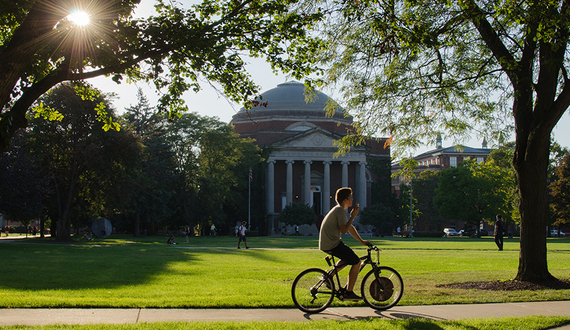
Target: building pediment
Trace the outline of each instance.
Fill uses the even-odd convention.
[[[320,127],[317,127],[286,138],[271,144],[276,149],[334,149],[338,148],[334,144],[337,140],[341,139],[342,135],[324,129]],[[355,149],[364,149],[363,147]]]

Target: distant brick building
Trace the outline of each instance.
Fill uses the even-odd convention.
[[[416,174],[426,170],[439,170],[452,167],[456,167],[458,163],[468,159],[473,159],[479,162],[485,162],[493,149],[488,149],[486,140],[483,140],[481,148],[477,148],[465,146],[452,146],[443,148],[441,137],[439,137],[436,142],[436,148],[413,157],[417,161],[419,166],[415,171]],[[400,185],[402,183],[406,183],[404,178],[398,177],[392,177],[392,191],[398,195],[399,195]],[[391,166],[392,174],[400,171],[403,167],[396,163]]]
[[[307,102],[304,95],[305,89],[302,83],[292,81],[280,85],[263,93],[253,104],[253,108],[246,111],[243,107],[232,119],[231,124],[241,136],[255,139],[257,145],[271,150],[265,169],[265,204],[271,229],[277,225],[276,218],[285,206],[292,203],[303,203],[313,207],[317,215],[324,215],[335,205],[334,196],[336,189],[345,186],[353,188],[355,201],[364,209],[372,199],[370,185],[376,179],[367,166],[371,160],[379,160],[390,163],[390,147],[384,148],[385,139],[367,141],[364,145],[354,147],[344,156],[334,157],[338,149],[333,143],[347,134],[352,122],[352,117],[348,116],[340,109],[332,116],[326,116],[325,107],[330,97],[318,91],[314,102]],[[385,177],[388,190],[389,180]]]

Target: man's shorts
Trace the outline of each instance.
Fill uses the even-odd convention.
[[[350,265],[355,265],[360,263],[360,259],[351,248],[346,245],[341,241],[340,242],[335,248],[334,248],[325,252],[334,256],[345,262]]]

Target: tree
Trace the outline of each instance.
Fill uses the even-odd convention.
[[[500,168],[489,163],[478,163],[474,160],[469,160],[461,163],[456,167],[442,170],[440,174],[440,183],[436,191],[434,202],[438,209],[441,216],[462,221],[468,225],[478,227],[482,221],[493,222],[496,215],[508,213],[510,205],[508,197],[508,177]]]
[[[198,199],[200,203],[200,218],[203,228],[212,223],[227,228],[231,223],[230,214],[226,214],[224,208],[229,202],[233,202],[232,188],[238,187],[240,183],[245,183],[246,171],[240,164],[246,159],[246,150],[250,149],[253,145],[251,140],[241,138],[234,131],[232,127],[219,121],[218,126],[204,131],[200,140],[200,151],[197,159],[199,168],[197,181],[199,186],[199,192]],[[242,196],[248,196],[244,190]],[[258,156],[257,161],[261,161]]]
[[[520,198],[521,234],[519,266],[515,280],[537,281],[554,279],[548,270],[545,229],[547,216],[547,170],[551,132],[570,104],[570,78],[567,74],[570,54],[567,50],[570,33],[570,2],[563,0],[531,1],[468,0],[456,1],[427,0],[423,1],[337,1],[324,8],[331,14],[323,26],[323,35],[328,43],[323,49],[322,61],[331,65],[324,79],[331,84],[342,82],[345,107],[354,117],[359,135],[347,136],[345,144],[357,143],[371,134],[393,135],[392,152],[406,146],[417,147],[424,138],[431,142],[438,134],[460,139],[476,129],[490,141],[500,141],[514,130],[516,141],[513,156]]]
[[[384,235],[388,235],[392,233],[394,228],[398,225],[396,221],[396,215],[391,208],[380,203],[381,204],[374,204],[362,210],[360,214],[359,223],[366,225],[370,225],[377,228],[379,234],[383,236]]]
[[[57,221],[57,237],[60,241],[69,239],[72,220],[76,225],[83,226],[95,216],[105,215],[126,204],[132,195],[128,185],[130,170],[139,159],[140,146],[134,136],[128,131],[104,131],[101,126],[105,125],[98,120],[97,107],[106,101],[101,97],[94,99],[83,99],[78,96],[73,84],[61,84],[42,97],[41,103],[61,116],[55,120],[45,120],[37,117],[32,119],[26,142],[41,169],[42,175],[49,177],[53,192],[52,197],[55,202],[51,206],[51,213]],[[108,114],[113,119],[113,113]]]
[[[515,143],[513,142],[509,142],[502,145],[498,148],[492,151],[486,161],[486,162],[497,166],[504,171],[508,179],[505,183],[508,182],[508,186],[504,186],[507,190],[509,202],[511,206],[510,209],[510,217],[503,217],[503,222],[504,220],[506,229],[508,220],[510,220],[515,224],[520,226],[520,215],[518,206],[520,202],[516,174],[512,161],[514,153]]]
[[[137,96],[138,103],[127,108],[124,117],[128,124],[126,126],[132,129],[143,145],[140,161],[133,168],[131,189],[134,196],[129,205],[123,209],[126,218],[125,229],[130,231],[131,227],[134,236],[140,236],[143,223],[149,230],[153,224],[157,224],[168,217],[172,216],[175,211],[170,206],[170,202],[177,187],[176,160],[172,145],[167,139],[166,116],[157,114],[142,91],[138,89]]]
[[[561,224],[570,223],[570,154],[566,154],[563,159],[561,164],[557,167],[556,172],[557,180],[549,184],[551,199],[550,207],[554,218],[553,226],[560,226]]]
[[[399,225],[402,224],[410,231],[415,228],[416,223],[419,216],[420,215],[419,210],[417,207],[418,201],[413,194],[413,181],[408,181],[411,182],[412,187],[411,187],[403,182],[400,185],[400,194],[398,199],[399,203],[396,203],[397,209],[396,215],[397,219],[396,223]]]
[[[36,99],[57,84],[66,81],[78,81],[104,75],[112,75],[116,83],[125,78],[153,82],[156,88],[164,92],[159,105],[160,110],[169,112],[171,117],[185,109],[181,97],[186,90],[200,90],[199,80],[218,83],[226,96],[240,103],[255,95],[257,88],[246,71],[244,56],[266,57],[275,68],[299,77],[308,72],[313,57],[310,50],[315,45],[303,28],[320,17],[320,13],[310,14],[292,12],[287,9],[295,0],[260,1],[256,0],[223,0],[205,1],[187,10],[177,7],[178,3],[158,0],[156,5],[157,15],[144,19],[134,19],[132,14],[140,0],[119,1],[115,0],[80,1],[64,0],[16,0],[2,2],[0,9],[0,118],[0,152],[6,151],[10,139],[18,128],[27,127],[26,112]],[[90,23],[85,26],[76,25],[67,17],[72,9],[78,7],[90,15]]]
[[[435,228],[437,229],[439,224],[445,220],[440,215],[438,210],[434,203],[435,192],[439,184],[440,179],[439,178],[440,171],[427,170],[419,173],[418,177],[413,182],[413,195],[417,201],[417,207],[419,215],[418,222],[423,222],[427,227],[432,229]]]
[[[201,228],[209,228],[213,222],[217,228],[227,228],[238,219],[247,220],[247,180],[249,167],[255,168],[261,160],[258,149],[250,139],[242,139],[236,134],[231,126],[213,117],[200,116],[195,113],[186,113],[165,125],[166,130],[165,139],[171,146],[176,165],[174,172],[176,176],[174,194],[170,202],[174,213],[170,218],[172,225],[201,225]]]
[[[35,219],[43,220],[45,213],[45,207],[43,203],[49,191],[48,186],[48,182],[49,178],[43,176],[26,147],[24,143],[25,141],[25,132],[22,130],[15,135],[13,143],[8,152],[0,154],[0,213],[7,218],[20,223],[26,227]],[[43,230],[40,232],[43,237]],[[43,227],[43,221],[40,226]]]
[[[298,203],[291,203],[285,207],[282,211],[279,216],[279,221],[283,222],[288,225],[299,225],[304,224],[311,225],[316,223],[317,219],[316,213],[312,207],[306,204]]]

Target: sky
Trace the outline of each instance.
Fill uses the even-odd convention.
[[[233,115],[237,113],[242,106],[229,101],[208,84],[204,83],[200,92],[187,92],[184,97],[189,110],[204,116],[216,117],[222,121],[229,123]],[[114,92],[118,96],[113,103],[115,109],[121,112],[126,108],[137,103],[136,97],[138,88],[142,89],[145,95],[149,100],[151,105],[156,105],[158,97],[153,88],[145,83],[130,84],[124,83],[118,85],[109,78],[99,77],[88,81],[103,92],[107,93]],[[270,65],[259,59],[252,59],[248,65],[248,69],[255,83],[261,87],[261,93],[276,87],[279,84],[292,80],[284,74],[276,74],[272,72]],[[570,148],[570,115],[567,110],[553,131],[554,140],[564,147]],[[135,13],[136,16],[145,17],[153,12],[154,0],[142,0]],[[406,151],[415,155],[433,149],[436,144],[431,142],[425,146],[415,150]],[[465,145],[477,148],[481,147],[481,139],[475,137],[471,140],[460,142]],[[443,140],[443,147],[452,146],[455,142]],[[190,0],[182,0],[185,5],[196,1]],[[336,99],[341,105],[343,100]],[[328,94],[334,98],[334,95]]]

